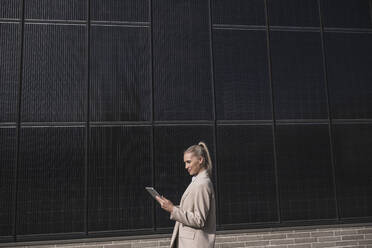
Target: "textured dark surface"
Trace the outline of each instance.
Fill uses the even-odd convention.
[[[252,228],[372,221],[371,160],[370,150],[372,139],[372,23],[372,0],[0,0],[0,242],[26,240],[66,239],[78,237],[163,233],[175,224],[142,187],[152,184],[160,192],[177,204],[191,179],[184,167],[183,150],[203,139],[214,153],[214,143],[217,150],[213,179],[219,204],[217,220],[219,229]],[[328,88],[331,120],[328,115],[326,84]],[[335,157],[335,175],[331,169],[332,153]],[[335,211],[334,189],[340,211]],[[330,120],[333,125],[329,136],[327,125]],[[320,29],[320,19],[326,28]],[[333,189],[333,177],[338,185]],[[272,117],[277,120],[273,129]],[[22,20],[23,6],[26,20]],[[266,18],[271,26],[268,30]]]
[[[13,202],[14,185],[14,174],[16,162],[16,128],[0,128],[0,193],[0,236],[7,236],[12,234],[14,211],[13,207],[14,201]]]
[[[212,92],[209,29],[209,8],[208,1],[204,0],[153,0],[153,34],[154,84],[155,120],[210,120],[213,118],[212,113]]]
[[[87,15],[87,0],[25,0],[25,18],[28,19],[58,20],[85,20]]]
[[[276,119],[318,119],[327,118],[327,108],[326,93],[323,70],[323,63],[320,33],[316,32],[296,32],[272,31],[270,37],[271,41],[272,73],[274,92]]]
[[[149,8],[150,0],[91,0],[91,16],[92,20],[103,21],[126,21],[145,22],[149,21]]]
[[[324,25],[327,27],[353,28],[372,28],[372,0],[321,0],[323,19]]]
[[[159,193],[171,200],[175,205],[179,205],[183,193],[191,181],[191,177],[186,170],[183,158],[183,153],[189,146],[197,144],[201,141],[204,141],[207,145],[213,162],[213,130],[211,126],[164,126],[164,127],[155,127],[155,151],[154,155],[155,169],[155,187]],[[174,221],[169,220],[169,214],[160,208],[158,204],[156,206],[157,221],[156,223],[157,227],[174,227]]]
[[[233,0],[235,1],[227,0],[212,0],[212,8],[213,24],[253,25],[266,25],[265,14],[265,7],[264,0]]]
[[[268,10],[270,21],[270,25],[275,26],[289,26],[312,27],[319,27],[320,22],[319,19],[319,11],[318,4],[317,0],[305,0],[301,1],[295,0],[268,0]]]
[[[0,19],[5,18],[17,19],[21,18],[21,0],[0,0],[0,7],[1,5],[0,12]]]
[[[88,170],[89,180],[88,187],[89,194],[88,211],[89,215],[88,230],[93,231],[105,230],[151,228],[153,217],[152,198],[143,187],[152,185],[151,147],[151,127],[91,127],[90,156],[90,165]]]
[[[346,218],[372,216],[372,186],[371,182],[372,178],[372,169],[371,165],[372,161],[372,154],[370,148],[372,145],[372,124],[345,124],[341,125],[334,125],[335,147],[335,158],[336,162],[335,166],[336,174],[337,194],[340,210],[340,218]]]
[[[283,125],[277,126],[277,146],[278,154],[277,158],[278,172],[278,181],[280,192],[280,200],[281,218],[283,221],[290,220],[304,220],[327,219],[336,218],[336,211],[331,160],[328,125],[308,125],[299,124],[295,125]]]
[[[371,68],[372,62],[372,34],[352,33],[326,33],[325,40],[326,44],[327,64],[327,68],[330,93],[331,110],[333,118],[372,118],[372,72]]]
[[[20,59],[20,37],[19,35],[20,25],[16,24],[0,23],[0,122],[15,122],[17,118],[17,113],[16,109],[17,103],[17,93],[19,77]]]
[[[84,231],[84,129],[77,127],[39,127],[35,128],[25,128],[21,129],[20,162],[18,172],[18,190],[17,213],[17,234],[63,233]]]
[[[278,220],[277,211],[273,157],[272,130],[271,126],[231,126],[226,125],[217,127],[217,157],[219,164],[218,178],[220,193],[220,216],[221,224],[232,224],[262,222],[272,222]]]
[[[76,25],[35,25],[29,24],[25,26],[25,44],[23,74],[22,109],[22,121],[84,121],[85,111],[86,83],[86,67],[85,62],[86,58],[85,37],[85,27]]]
[[[151,63],[149,31],[147,28],[132,28],[116,26],[92,26],[91,37],[91,97],[90,101],[91,107],[91,120],[99,121],[151,120]]]
[[[216,29],[213,31],[214,51],[214,64],[216,96],[217,119],[222,120],[236,120],[271,119],[271,104],[270,87],[268,77],[268,68],[266,36],[265,31],[231,30],[224,30]]]

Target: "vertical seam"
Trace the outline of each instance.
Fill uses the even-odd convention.
[[[87,84],[86,107],[86,115],[85,138],[85,152],[84,185],[84,207],[85,211],[84,218],[84,223],[85,235],[88,235],[89,224],[88,221],[89,220],[88,215],[88,177],[89,179],[88,172],[89,159],[90,129],[90,32],[91,24],[90,7],[91,1],[87,0],[87,11],[86,42],[87,48],[86,53],[86,70],[87,68],[86,76]]]
[[[150,49],[151,71],[151,104],[151,149],[150,154],[151,152],[151,158],[152,182],[151,182],[153,187],[155,187],[156,180],[155,173],[155,161],[154,153],[155,155],[154,148],[154,134],[155,130],[154,123],[154,115],[155,117],[154,108],[154,68],[153,47],[153,1],[155,0],[149,0],[149,7],[150,29]],[[152,204],[153,216],[152,220],[153,228],[154,233],[157,229],[156,224],[156,206],[154,201],[152,199]]]
[[[267,49],[268,68],[269,76],[269,81],[271,98],[272,118],[272,127],[273,149],[273,160],[275,180],[276,191],[277,211],[278,221],[280,224],[281,220],[280,201],[280,200],[278,172],[277,163],[277,155],[276,132],[276,125],[275,106],[274,89],[273,85],[272,72],[271,49],[270,44],[270,24],[269,19],[268,0],[264,0],[265,6],[266,27]]]
[[[213,143],[214,161],[215,167],[213,171],[212,169],[212,175],[214,174],[215,183],[216,187],[216,191],[215,196],[216,196],[217,214],[217,223],[220,224],[220,199],[219,195],[220,191],[218,173],[217,150],[217,124],[216,101],[216,92],[214,76],[214,65],[213,42],[213,13],[212,15],[213,7],[212,0],[208,1],[209,6],[208,10],[209,18],[209,35],[210,65],[211,69],[210,73],[211,77],[212,95],[213,120]]]
[[[21,108],[23,79],[24,49],[24,37],[25,15],[25,0],[22,0],[21,5],[21,15],[20,44],[20,54],[19,75],[18,88],[17,111],[16,135],[16,161],[14,171],[14,177],[13,206],[13,212],[14,210],[13,219],[13,227],[12,234],[15,242],[17,240],[17,221],[18,215],[17,217],[18,207],[18,173],[20,161],[20,142],[21,136],[20,138],[21,126]]]
[[[329,92],[328,76],[327,71],[327,64],[325,47],[324,30],[323,15],[321,5],[321,0],[317,0],[318,4],[319,17],[320,25],[320,31],[322,51],[324,80],[324,84],[327,104],[328,122],[329,137],[330,147],[331,162],[333,190],[334,197],[335,201],[336,215],[337,219],[340,220],[340,213],[337,195],[336,175],[335,168],[334,142],[333,130],[332,125],[333,127],[332,121],[331,104]]]

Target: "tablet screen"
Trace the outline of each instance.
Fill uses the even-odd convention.
[[[150,194],[153,198],[157,198],[155,197],[158,196],[160,197],[160,194],[152,187],[145,187],[145,188]]]

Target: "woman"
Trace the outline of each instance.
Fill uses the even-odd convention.
[[[208,149],[205,143],[199,141],[199,144],[189,147],[184,153],[184,159],[185,167],[189,174],[193,176],[192,181],[184,193],[179,206],[174,206],[173,203],[164,197],[157,197],[157,201],[160,203],[162,208],[170,213],[170,219],[176,221],[171,241],[170,248],[210,248],[214,247],[215,240],[216,220],[215,196],[213,186],[210,177],[212,174],[212,165]]]

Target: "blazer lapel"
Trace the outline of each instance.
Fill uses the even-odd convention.
[[[181,205],[182,205],[183,202],[187,195],[189,194],[192,187],[193,182],[191,182],[185,191],[181,198],[180,206]]]
[[[204,178],[208,178],[208,174],[207,171],[203,171],[199,173],[196,177],[189,185],[185,191],[181,198],[180,204],[182,207],[182,204],[187,195],[189,194],[193,186],[194,184],[195,186],[195,182],[199,180],[203,180]]]

